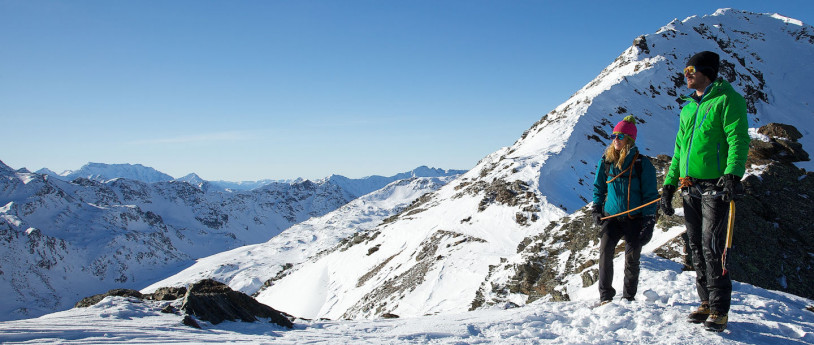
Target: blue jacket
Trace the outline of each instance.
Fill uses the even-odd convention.
[[[641,156],[641,176],[639,176],[637,167],[632,168],[611,182],[607,182],[627,169],[633,163],[633,159],[636,155],[638,148],[634,146],[626,157],[622,169],[618,169],[614,164],[607,163],[609,167],[607,175],[603,165],[604,155],[599,161],[595,175],[593,199],[594,204],[603,205],[606,215],[612,215],[632,209],[651,201],[659,198],[655,168],[647,157]],[[631,216],[640,215],[655,215],[658,205],[656,203],[630,213]],[[630,188],[630,197],[628,201],[628,188]],[[630,175],[633,179],[628,184]]]

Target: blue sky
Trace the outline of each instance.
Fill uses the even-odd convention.
[[[709,1],[696,3],[672,1],[390,1],[378,0],[356,1],[0,1],[0,160],[13,168],[65,170],[79,168],[87,162],[145,164],[178,178],[193,172],[208,180],[245,180],[325,177],[333,173],[355,178],[371,175],[391,175],[425,165],[450,169],[470,169],[484,156],[512,143],[535,122],[599,74],[640,35],[653,33],[675,18],[712,14],[716,9],[729,7],[761,13],[778,13],[813,24],[814,1]]]

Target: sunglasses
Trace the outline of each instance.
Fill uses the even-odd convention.
[[[687,66],[684,70],[684,75],[691,74],[695,74],[697,71],[695,67],[696,66]]]
[[[619,141],[624,140],[625,136],[625,134],[624,134],[618,133],[620,134],[612,134],[611,137],[612,139],[619,140]]]

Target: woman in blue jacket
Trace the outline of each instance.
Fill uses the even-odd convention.
[[[610,302],[617,292],[612,288],[614,251],[620,239],[625,238],[625,261],[623,298],[632,301],[637,293],[641,248],[651,239],[658,205],[654,204],[622,215],[617,214],[636,208],[648,202],[659,198],[655,168],[646,156],[640,155],[635,144],[637,133],[636,122],[634,116],[627,116],[613,128],[613,142],[606,150],[598,164],[594,186],[592,215],[596,224],[602,228],[601,232],[599,268],[599,289],[601,305]],[[607,216],[614,216],[603,220]]]

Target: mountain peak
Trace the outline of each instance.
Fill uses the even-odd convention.
[[[138,164],[110,164],[89,162],[78,170],[66,175],[64,179],[71,180],[81,177],[99,181],[106,181],[118,178],[125,178],[150,183],[172,181],[174,178],[153,168]]]
[[[14,173],[14,170],[10,167],[8,166],[0,160],[0,174],[5,175],[10,175]]]

